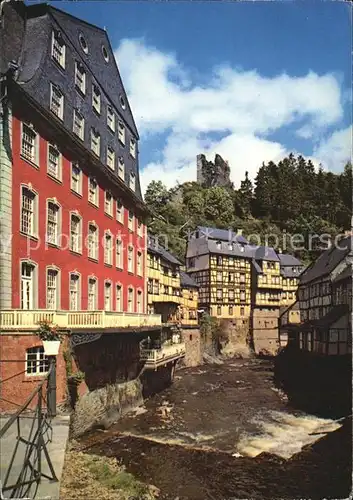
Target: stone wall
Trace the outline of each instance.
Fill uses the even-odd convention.
[[[237,318],[238,319],[229,319],[221,320],[219,325],[220,331],[223,337],[220,341],[221,343],[221,354],[228,357],[247,357],[251,355],[251,352],[249,344],[249,320]]]
[[[183,365],[188,367],[197,366],[202,364],[202,359],[201,336],[199,328],[194,328],[190,329],[182,329],[182,338],[186,348],[186,353],[185,357],[183,361]]]
[[[253,347],[256,354],[275,355],[280,347],[279,340],[279,330],[278,326],[279,316],[279,309],[270,310],[272,309],[254,309],[252,320],[252,335]]]
[[[72,435],[75,437],[79,436],[91,429],[98,428],[107,428],[114,422],[120,418],[129,411],[143,404],[143,387],[140,379],[136,379],[123,383],[110,384],[98,389],[89,392],[80,397],[76,404],[75,410],[72,417]]]

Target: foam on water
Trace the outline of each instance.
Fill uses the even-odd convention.
[[[263,452],[268,452],[279,456],[285,459],[289,459],[295,454],[301,451],[304,446],[312,443],[328,433],[336,430],[341,427],[341,423],[333,420],[320,418],[310,415],[302,415],[298,416],[291,414],[272,411],[263,419],[254,418],[251,422],[258,426],[260,432],[256,435],[252,434],[244,434],[237,445],[235,450],[243,455],[253,457],[257,456]]]

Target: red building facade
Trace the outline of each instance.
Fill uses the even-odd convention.
[[[58,325],[68,333],[79,335],[109,332],[140,334],[160,325],[160,317],[147,314],[146,266],[147,250],[146,209],[141,195],[138,160],[138,133],[109,40],[106,31],[45,4],[28,5],[14,0],[5,4],[0,12],[0,44],[4,49],[0,55],[1,90],[0,157],[1,258],[0,265],[0,411],[12,411],[25,400],[48,370],[48,364],[41,341],[36,334],[39,321],[44,319]],[[65,398],[67,368],[62,354],[71,346],[66,338],[61,346],[57,362],[57,393],[59,402]]]

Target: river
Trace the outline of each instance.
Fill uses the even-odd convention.
[[[171,387],[147,400],[144,407],[125,417],[107,431],[94,431],[80,440],[80,447],[91,452],[121,458],[128,470],[144,481],[156,485],[161,491],[160,498],[168,500],[191,500],[245,498],[347,498],[351,490],[352,452],[351,420],[347,418],[337,421],[306,414],[290,407],[285,398],[273,385],[273,366],[269,360],[229,360],[221,365],[205,365],[178,371]]]

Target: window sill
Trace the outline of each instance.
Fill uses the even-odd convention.
[[[21,231],[20,230],[20,234],[25,237],[29,239],[34,241],[38,241],[39,240],[38,236],[34,235],[32,235],[25,233]]]
[[[116,265],[116,269],[120,271],[123,271],[123,267],[117,266]]]
[[[88,256],[88,260],[92,262],[98,263],[98,261],[99,263],[98,258],[96,258]]]
[[[39,164],[38,164],[27,158],[22,154],[20,154],[20,158],[27,163],[38,170],[39,170]]]
[[[128,271],[128,274],[133,276],[135,274],[131,271]]]
[[[56,118],[62,122],[63,122],[63,117],[62,117],[54,112],[50,107],[49,109],[53,116],[57,117]]]
[[[113,264],[106,263],[104,263],[104,266],[110,268],[114,267],[111,265]]]
[[[80,198],[84,197],[83,196],[82,193],[80,193],[71,188],[71,193]]]
[[[72,249],[69,249],[71,254],[78,256],[82,256],[82,251],[76,251]]]
[[[55,182],[62,185],[63,184],[62,179],[56,177],[48,172],[47,171],[47,176]]]
[[[120,220],[116,219],[116,220],[119,224],[124,225],[124,222]]]
[[[113,219],[113,215],[106,212],[104,212],[105,215],[111,219]]]
[[[86,92],[81,89],[80,88],[77,84],[75,84],[75,88],[78,93],[81,96],[79,97],[85,98],[86,94]]]
[[[88,200],[88,204],[93,207],[97,209],[99,209],[99,205],[96,204]]]
[[[50,247],[58,249],[62,248],[61,247],[59,244],[47,241],[46,240],[46,244]]]

